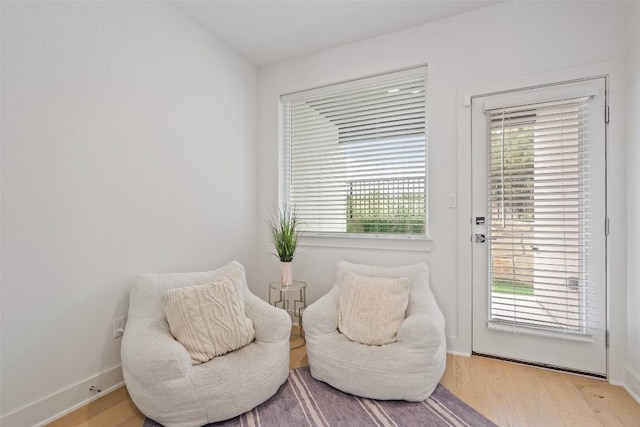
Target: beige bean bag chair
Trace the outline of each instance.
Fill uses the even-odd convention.
[[[247,286],[244,267],[235,261],[209,272],[170,274],[143,274],[134,278],[131,290],[128,320],[122,342],[121,354],[124,379],[133,401],[143,414],[167,427],[194,427],[235,417],[259,405],[271,397],[287,379],[289,371],[289,344],[291,320],[286,312],[270,305],[250,292]],[[194,364],[190,353],[172,336],[161,295],[165,290],[206,284],[226,277],[232,278],[244,300],[244,312],[255,330],[255,338],[249,344],[200,364]]]
[[[386,267],[362,265],[340,262],[337,266],[337,279],[331,291],[306,308],[303,317],[308,358],[313,377],[347,393],[369,398],[384,400],[422,401],[428,398],[436,387],[444,372],[446,359],[445,321],[429,286],[429,272],[426,263],[397,267]],[[345,281],[368,281],[360,276],[379,278],[408,278],[409,295],[406,310],[402,307],[395,341],[385,345],[368,345],[350,339],[339,330],[339,319],[342,315],[343,329],[347,330],[345,322],[355,313],[340,312],[341,302],[344,309],[360,312],[364,307],[355,302],[345,301]],[[379,320],[374,317],[361,326],[356,322],[349,327],[349,334],[358,336],[360,326],[366,327],[377,321],[383,322],[376,328],[381,331],[394,322],[381,315]],[[370,301],[372,306],[381,302],[395,307],[398,291],[382,300],[378,297]],[[403,285],[402,281],[387,281],[386,287],[395,286],[400,290]],[[351,296],[365,300],[372,295],[359,295],[352,292],[357,287],[351,287]],[[369,339],[366,329],[360,339]]]

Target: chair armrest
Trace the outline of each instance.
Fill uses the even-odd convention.
[[[186,377],[192,369],[192,360],[185,347],[175,340],[168,330],[168,326],[160,325],[161,320],[152,321],[144,318],[135,318],[128,321],[122,338],[121,355],[123,368],[142,383],[156,383],[160,381]]]
[[[420,314],[415,314],[406,318],[399,327],[397,334],[397,342],[404,346],[411,348],[426,348],[439,346],[443,339],[445,339],[444,323],[439,322],[431,316]]]
[[[248,318],[252,320],[255,329],[257,341],[272,343],[277,343],[287,339],[288,342],[291,333],[292,321],[288,313],[281,309],[273,306],[251,293],[245,294],[245,313]]]
[[[336,331],[338,327],[339,295],[340,290],[334,287],[331,291],[320,298],[305,308],[303,315],[303,322],[305,333],[314,336],[327,334]]]
[[[414,300],[409,314],[401,324],[398,330],[397,336],[398,342],[407,347],[416,348],[421,348],[438,347],[445,339],[445,322],[444,317],[437,304],[431,292],[427,292],[420,295]]]

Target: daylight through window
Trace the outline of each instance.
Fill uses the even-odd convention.
[[[412,235],[425,235],[427,219],[426,138],[426,67],[414,69],[298,93],[282,97],[284,116],[283,200],[285,204],[295,207],[307,233],[387,235],[393,234]]]

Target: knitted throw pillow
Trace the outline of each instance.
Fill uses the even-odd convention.
[[[397,341],[397,330],[404,319],[409,300],[410,282],[408,278],[393,278],[360,276],[349,272],[345,272],[339,301],[339,331],[349,339],[368,345],[383,345]]]
[[[194,365],[204,363],[216,357],[238,349],[252,342],[255,337],[255,331],[252,321],[245,316],[243,296],[231,278],[225,277],[211,283],[191,287],[170,289],[162,293],[161,297],[164,304],[168,323],[173,337],[187,349]]]

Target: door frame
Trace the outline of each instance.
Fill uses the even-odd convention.
[[[578,67],[501,80],[457,89],[458,105],[458,226],[457,235],[458,257],[457,310],[457,333],[449,338],[449,353],[471,355],[473,331],[472,322],[472,219],[471,198],[472,194],[471,153],[471,98],[484,95],[595,77],[607,77],[607,103],[611,110],[619,112],[610,121],[606,128],[607,148],[607,180],[606,184],[607,214],[611,224],[611,230],[607,240],[607,258],[606,265],[607,283],[606,292],[607,328],[610,333],[607,369],[610,383],[621,384],[624,380],[624,369],[626,354],[626,325],[627,319],[626,296],[626,186],[625,173],[626,159],[623,141],[625,137],[625,121],[623,112],[625,107],[625,67],[623,61],[608,61]],[[617,307],[612,312],[609,307]]]
[[[491,234],[492,212],[486,204],[491,192],[487,187],[490,176],[488,161],[489,153],[487,105],[510,105],[545,103],[556,99],[584,97],[589,98],[584,103],[589,138],[580,142],[588,147],[589,155],[588,168],[595,174],[585,190],[590,200],[587,208],[590,213],[587,225],[592,227],[590,249],[585,250],[590,259],[590,274],[589,285],[594,294],[587,298],[589,304],[586,310],[595,316],[592,330],[582,330],[574,334],[531,328],[531,324],[524,320],[525,325],[509,325],[491,320],[495,294],[491,291],[491,266],[493,241],[473,245],[473,323],[472,352],[523,361],[533,364],[607,378],[608,372],[608,350],[606,344],[607,317],[606,298],[607,281],[605,220],[606,216],[606,130],[605,117],[607,77],[598,76],[593,78],[560,82],[536,88],[523,88],[505,93],[491,94],[472,98],[472,187],[473,214],[486,216],[485,226],[474,227],[474,232]],[[539,246],[545,251],[546,239],[536,241],[534,232],[532,245]],[[536,194],[532,199],[533,208],[538,212],[535,199],[546,192],[538,193],[533,189]],[[577,276],[585,273],[581,261]],[[581,327],[586,327],[586,320],[580,316]],[[578,232],[580,241],[586,237]],[[537,281],[534,272],[530,280]],[[535,135],[531,144],[536,145]],[[511,241],[507,237],[503,244]]]

